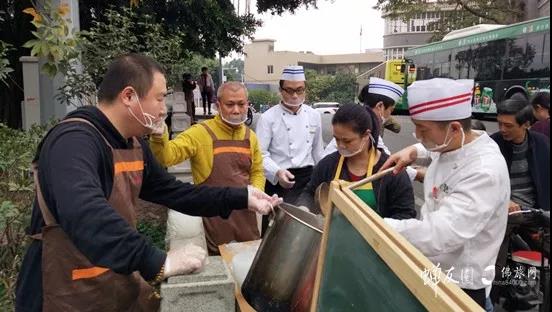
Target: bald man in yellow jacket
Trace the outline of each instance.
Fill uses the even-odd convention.
[[[150,136],[150,147],[158,161],[165,166],[170,166],[180,163],[186,159],[190,159],[194,184],[199,185],[222,186],[239,186],[252,185],[264,191],[265,180],[261,150],[255,133],[244,124],[249,106],[247,91],[244,85],[238,82],[227,82],[220,87],[217,93],[217,99],[218,113],[213,119],[194,125],[170,141],[166,128],[163,133]],[[255,213],[246,209],[233,211],[229,218],[225,220],[219,217],[203,218],[209,254],[214,255],[218,254],[218,245],[234,241],[238,242],[259,239],[260,235],[257,224],[257,218]]]

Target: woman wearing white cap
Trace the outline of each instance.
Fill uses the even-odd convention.
[[[370,83],[363,87],[358,97],[359,101],[368,108],[374,111],[379,118],[379,123],[381,131],[377,141],[378,143],[378,148],[388,155],[392,154],[385,144],[381,135],[384,123],[390,118],[397,101],[400,99],[404,92],[404,89],[392,82],[375,77],[371,77],[369,82]],[[423,170],[419,171],[411,167],[407,167],[406,171],[411,181],[417,180],[419,181],[423,181]],[[335,139],[332,139],[326,147],[324,151],[324,157],[336,151],[337,148]]]
[[[315,189],[322,183],[334,180],[357,181],[378,171],[389,156],[376,148],[379,129],[378,117],[373,111],[365,109],[362,105],[346,104],[341,106],[332,118],[333,134],[337,142],[338,150],[321,160],[315,167],[310,181],[296,204],[308,207],[313,207]],[[374,182],[363,185],[354,191],[368,206],[373,208],[380,216],[401,219],[416,218],[412,185],[406,173],[403,172],[395,176],[390,175]]]
[[[401,234],[441,269],[471,297],[483,307],[491,288],[495,273],[494,265],[505,232],[510,191],[508,169],[497,145],[485,132],[471,130],[471,108],[473,81],[457,81],[449,79],[436,78],[430,80],[416,81],[408,89],[409,112],[416,127],[415,137],[422,142],[406,148],[391,156],[380,170],[396,165],[395,174],[416,159],[430,157],[432,161],[426,172],[424,183],[425,202],[421,208],[421,218],[405,220],[384,219],[389,225]]]
[[[321,120],[320,114],[308,105],[304,105],[306,90],[304,70],[302,66],[288,66],[284,68],[280,83],[281,102],[261,115],[257,123],[256,130],[262,151],[265,174],[267,181],[265,188],[267,194],[277,194],[284,198],[285,202],[294,203],[310,179],[313,167],[322,157],[323,150]],[[268,218],[263,218],[263,233],[268,223]]]

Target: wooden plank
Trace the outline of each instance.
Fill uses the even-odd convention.
[[[343,190],[333,183],[329,193],[334,205],[342,212],[356,229],[404,284],[419,300],[428,310],[435,311],[482,311],[481,307],[477,304],[455,284],[448,282],[442,271],[439,275],[439,282],[433,287],[424,284],[422,276],[424,270],[430,270],[435,267],[426,257],[401,236],[392,229],[371,209],[350,190]]]
[[[311,312],[315,312],[317,306],[320,289],[320,286],[323,273],[325,259],[329,233],[331,221],[331,216],[333,212],[333,203],[327,212],[325,216],[325,221],[320,248],[317,265],[317,269],[316,274],[314,287],[311,304]]]
[[[252,308],[242,295],[241,290],[237,283],[235,281],[235,297],[238,305],[239,311],[246,312],[255,312],[256,310]],[[227,246],[227,243],[219,246],[220,253],[223,260],[231,271],[231,267],[232,260],[235,255]],[[246,247],[253,245],[251,244],[259,243],[256,241],[247,242],[237,243],[235,244],[240,244]]]

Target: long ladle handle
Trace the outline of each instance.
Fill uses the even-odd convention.
[[[395,168],[396,167],[392,167],[372,175],[363,179],[350,184],[347,187],[348,189],[353,190],[365,184],[375,180],[379,179],[388,174],[392,172]]]

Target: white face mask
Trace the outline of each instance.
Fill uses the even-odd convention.
[[[347,149],[338,147],[338,151],[340,155],[346,158],[348,158],[356,155],[360,153],[364,148],[364,142],[363,142],[360,147],[357,151],[351,152]]]
[[[438,145],[437,144],[431,145],[427,143],[425,143],[420,139],[416,136],[415,132],[412,133],[415,139],[423,145],[426,150],[433,152],[440,152],[444,149],[449,145],[453,138],[453,137],[449,138],[448,135],[449,137],[450,124],[447,128],[446,136],[443,143]],[[465,137],[465,135],[463,129],[461,128],[462,135],[462,139],[461,146],[463,148]]]
[[[299,107],[304,104],[304,99],[299,98],[297,101],[289,102],[282,101],[286,106],[291,107]]]
[[[132,116],[143,126],[151,130],[155,130],[161,126],[164,121],[161,117],[157,122],[155,116],[154,116],[148,113],[145,113],[143,109],[140,101],[138,97],[139,96],[134,96],[134,97],[138,103],[139,108],[143,118],[143,121],[138,118],[134,113],[130,107],[127,108]]]
[[[365,146],[365,142],[363,141],[357,151],[352,152],[347,149],[338,147],[339,148],[337,148],[340,155],[346,158],[352,157],[360,153],[364,150]],[[374,144],[374,140],[371,134],[370,133],[369,137],[372,143],[372,145]]]
[[[244,123],[247,119],[247,114],[242,114],[238,116],[236,116],[232,115],[232,116],[228,118],[224,117],[224,113],[223,115],[221,111],[219,114],[222,120],[228,124],[235,126],[238,126]]]

